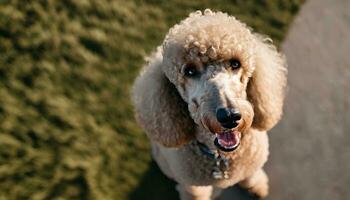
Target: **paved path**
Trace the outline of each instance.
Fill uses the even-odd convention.
[[[301,10],[298,16],[292,25],[289,33],[282,47],[288,59],[289,67],[289,89],[286,102],[284,118],[279,125],[270,132],[271,155],[266,168],[270,178],[271,188],[268,200],[339,200],[350,199],[350,0],[308,0]],[[243,200],[252,198],[243,195],[236,189],[231,189],[225,193],[221,199],[234,199]],[[236,196],[238,192],[240,196]]]

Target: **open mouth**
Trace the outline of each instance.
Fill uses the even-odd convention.
[[[240,142],[241,134],[239,131],[233,130],[225,130],[225,131],[218,133],[216,133],[216,137],[214,143],[219,150],[226,152],[230,152],[234,150],[239,146]]]

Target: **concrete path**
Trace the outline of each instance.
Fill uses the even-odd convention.
[[[285,41],[282,48],[288,59],[289,67],[289,89],[286,102],[284,118],[279,125],[270,132],[271,153],[269,161],[265,168],[269,174],[271,190],[268,200],[339,200],[350,199],[350,0],[308,0],[302,8],[298,16],[295,20]],[[225,192],[221,199],[233,199],[242,200],[251,198],[235,188]]]

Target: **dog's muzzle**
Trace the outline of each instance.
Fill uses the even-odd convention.
[[[219,122],[221,126],[227,129],[216,133],[216,138],[214,142],[214,143],[219,150],[227,152],[230,152],[234,150],[239,146],[240,142],[241,134],[238,130],[234,130],[238,125],[241,118],[241,115],[239,111],[240,110],[228,108],[218,108],[216,112],[216,118],[218,122]]]

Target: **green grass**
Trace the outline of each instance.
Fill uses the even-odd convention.
[[[153,199],[160,198],[165,194],[176,199],[176,193],[170,189],[173,183],[161,176],[159,170],[152,164],[150,169],[150,148],[147,139],[135,122],[130,97],[130,87],[143,62],[143,57],[150,53],[162,40],[169,28],[195,10],[208,8],[225,11],[250,25],[257,31],[271,36],[277,44],[282,40],[293,17],[297,12],[303,0],[262,1],[258,0],[196,0],[192,1],[174,0],[170,1],[152,0],[58,0],[0,0],[0,199],[140,199],[144,194]]]

